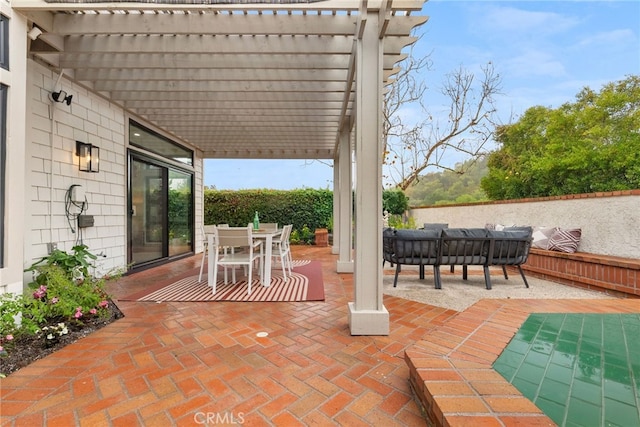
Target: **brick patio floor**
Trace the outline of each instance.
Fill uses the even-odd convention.
[[[301,426],[425,426],[426,420],[410,389],[410,364],[414,373],[425,377],[428,367],[405,361],[405,351],[416,356],[440,357],[429,344],[429,336],[437,336],[440,341],[449,321],[459,319],[455,311],[385,295],[384,302],[390,313],[390,335],[381,337],[350,336],[346,303],[353,300],[352,274],[335,274],[336,256],[327,248],[294,245],[294,258],[322,260],[326,300],[322,302],[287,303],[161,303],[117,302],[125,317],[0,381],[0,421],[3,426],[194,426],[198,425]],[[116,300],[199,265],[200,255],[128,276],[109,289]],[[488,319],[468,314],[459,320],[454,329],[473,332]],[[452,425],[479,425],[482,413],[456,419],[455,412],[443,421]],[[499,352],[506,343],[489,337],[483,342],[490,355]],[[269,332],[268,338],[258,338],[256,333]],[[445,390],[446,403],[452,392]],[[417,384],[419,392],[426,384]]]
[[[424,426],[425,421],[410,391],[408,366],[404,360],[404,350],[457,312],[393,297],[385,297],[385,304],[391,314],[391,335],[380,337],[354,337],[349,334],[346,303],[353,300],[352,274],[335,274],[336,256],[327,248],[294,246],[294,258],[322,260],[326,300],[322,302],[287,303],[161,303],[117,302],[125,317],[79,341],[0,380],[1,395],[0,420],[3,426],[140,426],[203,425],[206,417],[211,417],[209,425],[241,423],[252,426],[346,425]],[[156,282],[199,265],[200,256],[123,277],[110,291],[116,299],[143,289]],[[255,337],[262,330],[270,334],[265,338]]]

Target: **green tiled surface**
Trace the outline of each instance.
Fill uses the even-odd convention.
[[[640,427],[640,314],[539,314],[531,314],[494,364],[494,369],[541,409],[548,416],[559,425],[574,427],[605,426]]]

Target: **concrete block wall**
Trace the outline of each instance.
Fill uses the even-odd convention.
[[[66,195],[71,185],[80,185],[84,190],[88,206],[84,214],[94,215],[94,227],[82,228],[82,243],[88,246],[92,253],[106,255],[98,260],[95,274],[99,276],[109,271],[126,265],[126,114],[122,108],[74,83],[62,78],[55,88],[58,75],[31,60],[28,64],[27,111],[27,166],[25,184],[26,205],[25,256],[25,267],[47,254],[47,243],[55,242],[61,250],[69,251],[75,244],[80,243],[80,233],[75,223],[68,224]],[[78,158],[75,154],[76,140],[100,147],[100,171],[96,173],[81,172],[78,168]],[[51,103],[48,94],[61,89],[74,96],[70,107],[63,103]],[[71,213],[78,213],[78,209],[72,206]]]
[[[603,193],[595,193],[493,202],[427,207],[415,207],[410,210],[410,215],[414,217],[417,225],[425,223],[448,223],[450,227],[483,227],[488,223],[497,223],[505,225],[521,225],[572,228],[581,228],[582,236],[578,251],[595,254],[635,259],[640,259],[640,189]]]

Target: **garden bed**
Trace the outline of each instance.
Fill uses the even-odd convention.
[[[0,374],[8,375],[80,339],[85,337],[120,318],[125,316],[116,305],[110,300],[106,315],[89,317],[85,318],[82,323],[69,322],[65,323],[68,332],[52,340],[47,340],[46,335],[25,335],[15,338],[9,345],[5,345],[6,354],[3,354],[0,358]]]

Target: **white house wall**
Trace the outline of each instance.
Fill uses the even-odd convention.
[[[28,220],[25,226],[25,266],[48,254],[47,243],[55,242],[60,250],[70,251],[77,241],[78,231],[72,232],[65,213],[65,195],[71,185],[81,185],[85,192],[89,207],[84,214],[94,215],[95,225],[82,230],[82,241],[92,253],[107,255],[99,259],[95,274],[100,275],[126,264],[126,163],[125,134],[127,130],[124,110],[106,100],[63,78],[55,88],[58,75],[36,62],[28,61],[27,111],[27,136],[26,213]],[[76,140],[97,145],[100,149],[100,171],[96,173],[79,172],[78,158],[75,154]],[[62,89],[74,97],[70,106],[63,103],[52,103],[49,99],[49,92]]]
[[[63,77],[56,87],[58,75],[39,63],[29,60],[27,68],[27,111],[26,150],[20,162],[27,164],[24,185],[25,194],[24,255],[19,272],[48,253],[47,243],[56,243],[59,249],[70,251],[76,243],[78,230],[72,232],[65,213],[65,194],[72,185],[81,185],[85,192],[89,208],[83,213],[94,217],[94,226],[83,229],[82,241],[93,254],[104,254],[97,261],[94,273],[98,276],[127,266],[127,166],[128,112],[104,98]],[[76,140],[100,147],[100,171],[96,173],[80,172],[75,151]],[[196,152],[194,162],[195,224],[202,224],[203,200],[203,162],[201,153]],[[54,90],[63,90],[73,96],[71,105],[50,102],[49,94]],[[196,228],[195,251],[200,252],[202,248],[202,238]],[[135,119],[161,133],[161,129],[136,118]],[[20,280],[30,281],[30,274],[20,274]]]

